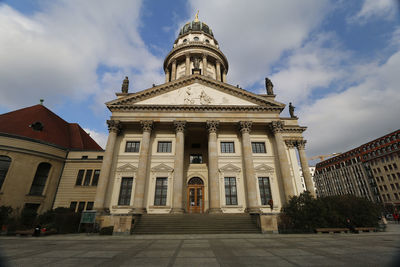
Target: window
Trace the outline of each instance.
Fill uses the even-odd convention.
[[[78,171],[78,173],[76,183],[75,185],[79,185],[78,186],[82,185],[82,182],[85,170],[82,170],[82,169]]]
[[[37,211],[40,206],[40,204],[36,203],[26,203],[24,206],[24,208],[25,210],[29,210],[35,213],[37,213]]]
[[[393,167],[396,171],[398,168],[396,163],[393,163]]]
[[[234,144],[234,142],[221,142],[221,153],[235,153]]]
[[[47,163],[40,163],[37,168],[37,169],[29,194],[32,195],[42,195],[48,176],[51,166],[51,164]]]
[[[226,205],[237,205],[237,193],[236,182],[236,178],[234,177],[225,177],[225,189]]]
[[[159,141],[158,143],[157,152],[165,153],[169,153],[173,150],[171,149],[172,147],[172,142],[170,141]]]
[[[94,205],[94,202],[87,202],[86,209],[87,210],[92,210]]]
[[[199,37],[194,37],[194,41],[199,41]]]
[[[95,170],[94,173],[91,185],[93,186],[97,186],[98,184],[99,174],[100,176],[100,170]]]
[[[185,39],[184,38],[183,43],[186,43],[187,41],[187,39]]]
[[[72,201],[70,204],[70,209],[75,212],[76,211],[77,203],[76,201]]]
[[[259,184],[260,193],[261,201],[261,205],[268,205],[270,201],[272,198],[271,194],[269,177],[260,177],[258,178]]]
[[[99,160],[103,160],[103,156],[97,156],[98,161]]]
[[[7,156],[0,156],[0,190],[3,184],[7,174],[9,167],[11,163],[11,158]]]
[[[207,38],[205,41],[206,43],[210,43],[210,42]]]
[[[390,184],[392,190],[395,190],[394,184]]]
[[[88,186],[90,185],[90,181],[93,171],[94,170],[87,170],[86,173],[84,181],[84,185],[83,183],[84,186]]]
[[[123,177],[121,181],[120,194],[119,196],[118,205],[130,205],[131,194],[133,181],[133,177]]]
[[[155,196],[154,205],[157,206],[164,206],[166,205],[167,193],[167,186],[168,188],[167,182],[168,182],[167,178],[163,177],[164,178],[157,178],[156,181]]]
[[[137,152],[135,153],[139,152],[140,144],[140,142],[138,141],[127,141],[126,143],[125,152]]]
[[[78,207],[78,211],[79,213],[83,211],[85,207],[85,202],[79,202]]]
[[[266,153],[265,144],[264,142],[253,142],[251,143],[252,145],[252,152],[255,153]]]
[[[85,155],[80,158],[82,159],[88,159],[88,157],[89,156]]]
[[[190,164],[201,164],[203,163],[202,159],[202,155],[200,154],[194,154],[190,155]]]
[[[384,170],[387,171],[388,171],[388,170],[387,166],[384,166]]]

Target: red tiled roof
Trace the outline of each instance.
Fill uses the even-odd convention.
[[[64,120],[48,109],[44,106],[39,104],[33,106],[21,109],[0,115],[0,133],[4,133],[33,139],[56,145],[66,149],[77,150],[90,150],[99,151],[103,149],[76,123],[69,123]],[[43,126],[43,130],[39,131],[34,130],[31,126],[29,126],[36,122],[40,122]]]

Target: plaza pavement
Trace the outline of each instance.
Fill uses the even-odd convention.
[[[386,232],[351,234],[300,234],[290,235],[268,234],[207,235],[143,235],[121,236],[89,236],[84,234],[70,235],[57,235],[36,238],[32,237],[0,237],[0,251],[3,259],[0,266],[114,266],[208,266],[335,266],[400,266],[400,225],[389,224]]]

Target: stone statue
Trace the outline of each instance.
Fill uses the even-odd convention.
[[[273,90],[273,84],[270,79],[266,77],[265,80],[265,86],[267,91],[267,95],[274,95]]]
[[[289,106],[289,113],[291,118],[296,118],[298,117],[294,115],[294,112],[295,108],[290,101]]]
[[[126,76],[124,80],[123,79],[122,87],[121,89],[122,93],[128,93],[129,85],[129,80],[127,76]]]
[[[194,64],[193,62],[194,66],[194,69],[199,69],[200,67],[200,58],[196,57],[194,59]]]

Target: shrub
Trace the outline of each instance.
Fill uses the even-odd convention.
[[[111,226],[107,226],[109,227],[105,227],[101,228],[99,234],[102,235],[112,235],[113,233],[113,228],[115,227]]]

